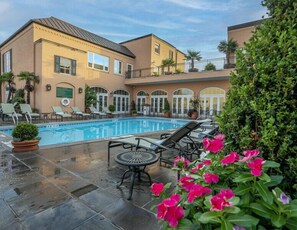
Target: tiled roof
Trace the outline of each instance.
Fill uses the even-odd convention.
[[[108,49],[128,56],[134,58],[135,58],[135,55],[126,47],[120,44],[116,43],[85,30],[66,22],[54,17],[48,17],[50,18],[45,18],[33,19],[31,20],[27,23],[20,29],[8,39],[0,45],[1,46],[8,42],[8,41],[23,29],[33,22],[47,27],[58,31],[75,37],[92,43]]]

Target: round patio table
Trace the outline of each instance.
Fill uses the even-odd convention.
[[[120,183],[117,187],[121,186],[125,178],[126,174],[131,172],[131,181],[128,200],[130,200],[132,196],[134,183],[136,175],[138,175],[138,179],[140,182],[141,178],[141,173],[143,173],[147,175],[149,180],[150,186],[151,184],[151,179],[150,175],[146,172],[144,171],[147,165],[150,165],[157,162],[159,160],[159,156],[156,154],[151,152],[145,151],[126,151],[115,156],[115,161],[119,164],[124,165],[129,167],[129,169],[125,171],[122,177],[122,179]]]

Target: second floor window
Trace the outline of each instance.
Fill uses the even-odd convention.
[[[169,59],[174,60],[173,57],[173,51],[170,50],[169,53]]]
[[[88,66],[95,69],[101,70],[107,72],[109,71],[109,57],[108,57],[98,54],[90,52],[88,52]]]
[[[2,56],[3,69],[3,73],[11,72],[12,70],[12,50],[10,49],[9,51],[5,52]]]
[[[114,73],[117,74],[122,75],[122,68],[123,70],[122,62],[118,60],[114,60]]]
[[[55,66],[55,72],[59,73],[63,73],[67,74],[76,75],[76,60],[74,60],[67,58],[58,56],[54,56]]]
[[[126,78],[131,79],[129,78],[133,78],[133,65],[128,63],[127,64]]]
[[[154,46],[154,52],[158,53],[159,55],[160,53],[160,44],[159,43],[155,43]]]

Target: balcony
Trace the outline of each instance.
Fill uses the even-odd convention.
[[[215,59],[209,59],[198,61],[194,61],[194,68],[192,68],[192,61],[186,61],[183,63],[178,63],[171,66],[160,66],[149,68],[137,69],[132,71],[126,72],[125,85],[137,85],[160,84],[186,82],[208,81],[211,80],[224,80],[229,79],[230,71],[234,69],[235,64],[226,65],[226,58],[217,58]]]

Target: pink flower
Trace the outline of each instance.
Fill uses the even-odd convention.
[[[225,136],[224,134],[219,134],[213,137],[215,138],[213,139],[224,140]]]
[[[254,150],[247,150],[243,152],[244,156],[240,161],[239,159],[239,162],[243,162],[248,161],[257,156],[259,156],[257,155],[261,152],[260,151],[256,149]]]
[[[221,160],[222,165],[225,165],[234,163],[234,162],[239,160],[239,154],[238,154],[235,152],[231,152],[230,154],[225,157]]]
[[[185,189],[186,191],[190,191],[190,190],[194,184],[194,178],[190,177],[192,176],[187,175],[186,176],[179,179],[178,182],[180,182],[181,187]]]
[[[233,191],[231,189],[227,189],[225,190],[221,190],[220,193],[215,196],[213,196],[210,200],[211,205],[212,203],[211,211],[220,211],[224,209],[225,207],[229,207],[232,206],[232,203],[226,200],[233,198],[231,197],[234,197],[234,195]]]
[[[210,184],[213,183],[218,183],[219,179],[219,176],[215,174],[211,174],[206,173],[202,175],[204,176],[203,177],[205,181],[205,182]]]
[[[201,186],[203,185],[198,184],[194,184],[190,191],[189,190],[188,196],[188,200],[186,200],[190,203],[193,203],[195,198],[199,198],[200,197],[211,193],[211,189],[206,187]]]
[[[178,166],[182,167],[187,168],[190,163],[191,162],[187,159],[183,157],[177,156],[174,161],[174,167]]]
[[[177,205],[179,200],[180,200],[180,196],[177,194],[173,194],[171,197],[165,200],[157,206],[157,212],[158,210],[157,217],[157,218],[162,219],[168,222],[171,228],[172,227],[176,227],[178,224],[178,220],[184,217],[184,211],[182,207],[178,206],[175,205]]]
[[[203,168],[204,165],[200,163],[198,163],[195,167],[190,170],[191,173],[196,173],[202,168]]]
[[[247,163],[249,168],[251,169],[251,174],[257,177],[262,175],[262,165],[266,162],[261,158],[256,158],[255,160]]]
[[[164,186],[163,183],[153,183],[151,187],[151,191],[155,196],[159,196],[162,191],[164,190]]]
[[[206,165],[211,165],[212,163],[213,162],[209,159],[207,159],[203,161],[203,164]]]
[[[211,140],[208,138],[204,138],[203,141],[204,148],[207,150],[215,153],[219,151],[223,148],[223,144],[222,140],[218,139]]]

